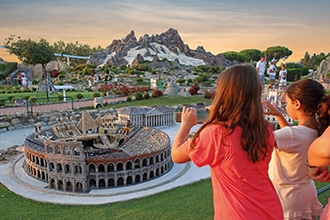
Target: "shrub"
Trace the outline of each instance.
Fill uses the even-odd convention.
[[[198,85],[194,85],[187,91],[192,95],[196,95],[200,88]]]
[[[163,94],[161,90],[155,89],[154,91],[153,89],[152,96],[153,98],[157,98],[158,97],[163,96]]]
[[[56,77],[60,80],[63,80],[65,78],[65,74],[63,73],[60,74]]]
[[[137,94],[136,92],[135,99],[138,100],[143,100],[143,94],[139,92]]]
[[[80,100],[81,98],[82,100],[83,96],[81,93],[77,93],[79,94],[76,94],[76,98]]]
[[[12,102],[16,101],[15,100],[15,96],[8,96],[8,100]]]
[[[186,80],[182,78],[180,78],[175,81],[180,84],[181,86],[183,82],[184,83]]]
[[[31,90],[29,88],[25,87],[23,90],[23,92],[30,92]]]
[[[72,78],[71,81],[71,83],[75,84],[76,82],[77,84],[78,79],[76,78]]]
[[[149,99],[150,97],[149,93],[145,93],[144,95],[144,99]]]
[[[59,101],[63,101],[64,100],[64,96],[63,95],[59,95],[57,96]]]
[[[101,96],[99,92],[94,92],[92,95],[93,98],[98,97],[100,97]]]
[[[127,102],[131,102],[132,101],[132,97],[131,96],[127,96],[126,100]]]
[[[292,69],[287,68],[288,73],[287,77],[287,81],[295,81],[301,79],[302,75],[302,68],[290,68]]]
[[[32,81],[32,85],[35,85],[39,83],[39,80],[33,79]]]
[[[137,83],[142,82],[143,82],[143,78],[136,78],[136,82],[139,82]]]
[[[213,99],[215,95],[216,91],[214,90],[205,90],[204,93],[204,98],[209,99]]]

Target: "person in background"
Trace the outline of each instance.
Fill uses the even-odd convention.
[[[182,107],[181,124],[172,146],[172,160],[176,163],[186,163],[192,160],[198,167],[210,165],[213,192],[214,214],[214,219],[277,219],[283,219],[282,207],[273,185],[268,176],[268,166],[274,146],[274,138],[271,126],[264,118],[261,100],[262,84],[254,66],[247,64],[242,64],[229,67],[220,74],[217,83],[217,90],[211,106],[208,118],[192,138],[188,138],[191,129],[196,123],[197,114],[195,108]]]
[[[105,85],[108,85],[109,77],[107,73],[107,72],[104,71],[103,74],[103,80]]]
[[[99,77],[97,73],[95,73],[93,77],[94,85],[95,90],[98,91],[98,87]]]
[[[7,75],[6,78],[6,83],[7,85],[11,85],[11,79],[9,75]]]
[[[94,83],[93,82],[93,75],[92,77],[91,75],[87,77],[88,85],[89,88],[92,89]]]
[[[24,75],[22,75],[22,87],[26,88],[27,86],[27,77]]]
[[[276,59],[272,59],[271,61],[271,65],[268,67],[267,72],[270,81],[269,88],[273,89],[275,84],[276,74],[277,70],[276,65],[277,61]]]
[[[264,86],[265,81],[265,77],[264,72],[265,74],[266,64],[265,57],[266,56],[262,55],[256,65],[256,69],[259,75],[261,81]]]
[[[20,71],[17,73],[17,78],[18,86],[20,86],[21,88],[22,84],[22,75]]]
[[[306,160],[307,172],[314,180],[321,182],[330,182],[330,175],[329,171],[328,166],[330,166],[330,126],[328,126],[322,134],[322,135],[313,141],[308,150],[308,160]],[[322,111],[319,112],[319,120],[324,121],[330,123],[330,95],[326,95],[322,104]],[[330,199],[329,197],[328,202],[321,215],[321,220],[326,220],[330,219]]]
[[[265,103],[268,109],[266,113],[277,117],[277,120],[281,128],[274,131],[276,145],[269,167],[269,175],[276,189],[281,201],[285,219],[315,219],[322,211],[322,204],[319,202],[316,188],[312,179],[306,175],[306,170],[305,163],[309,146],[318,136],[323,129],[321,129],[323,123],[317,121],[316,116],[325,93],[324,87],[317,81],[310,79],[306,79],[295,82],[288,87],[286,93],[286,112],[292,119],[298,121],[298,126],[290,126],[280,111],[267,101]]]
[[[279,73],[279,79],[278,77],[279,83],[279,88],[282,89],[286,89],[287,83],[287,77],[288,73],[286,69],[286,66],[283,62],[281,65],[281,69]]]

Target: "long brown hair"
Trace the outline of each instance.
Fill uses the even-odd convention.
[[[217,83],[217,89],[208,118],[196,133],[193,139],[193,143],[203,128],[210,124],[220,124],[226,128],[230,128],[231,133],[236,126],[240,126],[242,129],[241,143],[244,150],[248,152],[249,157],[252,162],[257,162],[265,158],[269,147],[267,144],[267,139],[269,133],[267,128],[269,124],[264,118],[263,109],[261,101],[262,85],[258,74],[253,66],[249,64],[240,64],[229,67],[219,75]]]

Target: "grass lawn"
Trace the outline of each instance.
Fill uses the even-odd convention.
[[[2,211],[0,215],[0,219],[31,219],[36,220],[41,219],[43,220],[50,219],[54,220],[59,219],[78,219],[82,220],[87,219],[96,219],[101,220],[106,219],[119,220],[132,219],[137,220],[156,219],[154,220],[171,219],[188,220],[213,219],[213,210],[212,191],[210,179],[204,180],[185,186],[180,187],[151,196],[139,199],[123,202],[101,205],[61,205],[36,202],[21,197],[13,193],[0,184],[0,202]],[[321,202],[325,205],[330,194],[330,190],[319,197]],[[328,183],[316,183],[319,189]]]
[[[96,219],[101,220],[105,219],[120,220],[131,219],[140,220],[153,219],[157,220],[166,219],[198,220],[202,219],[209,220],[213,219],[213,213],[212,192],[210,180],[205,180],[186,186],[177,188],[151,196],[139,199],[123,202],[101,205],[60,205],[36,202],[20,197],[8,190],[0,183],[0,198],[1,210],[0,219],[31,219],[36,220],[41,219],[43,220],[50,219],[54,220],[59,219],[76,219],[85,220]]]
[[[166,96],[162,96],[157,98],[152,98],[140,100],[136,100],[129,102],[125,102],[112,105],[110,107],[114,108],[118,108],[132,106],[158,106],[162,105],[171,106],[179,104],[203,103],[211,103],[211,101],[212,100],[197,96],[184,97],[180,96],[170,97]]]

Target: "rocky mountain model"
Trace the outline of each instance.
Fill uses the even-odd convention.
[[[111,44],[102,52],[97,52],[92,54],[87,61],[88,64],[105,65],[110,64],[115,66],[119,66],[122,64],[134,66],[143,63],[148,63],[149,66],[153,68],[168,68],[174,65],[177,66],[196,66],[203,65],[227,67],[233,65],[234,63],[224,58],[224,56],[220,54],[216,55],[206,51],[202,46],[198,46],[196,50],[191,50],[188,45],[183,42],[176,29],[170,28],[169,30],[159,35],[158,34],[150,36],[146,34],[137,39],[133,30],[124,38],[120,40],[113,40]]]

